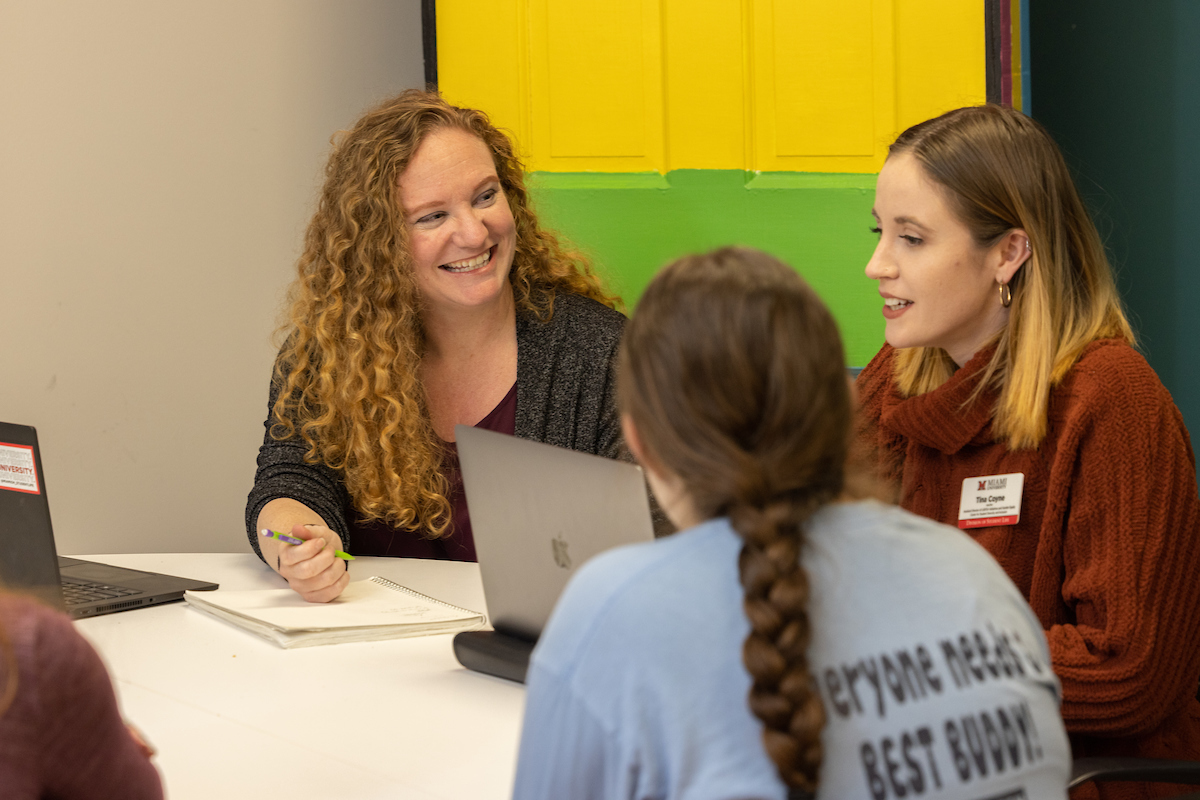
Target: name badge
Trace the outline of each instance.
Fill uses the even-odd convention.
[[[1019,522],[1024,478],[1023,472],[1000,475],[972,477],[963,481],[958,522],[959,529],[1014,525]]]

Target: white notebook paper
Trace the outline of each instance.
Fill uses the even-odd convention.
[[[193,608],[235,625],[286,648],[352,642],[369,641],[471,630],[486,625],[485,616],[438,600],[377,576],[361,581],[351,581],[341,596],[329,603],[307,603],[292,589],[237,591],[185,592],[185,599]]]

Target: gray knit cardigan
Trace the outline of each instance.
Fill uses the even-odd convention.
[[[582,296],[560,292],[555,296],[552,320],[541,324],[532,314],[517,310],[517,402],[515,430],[516,436],[606,457],[630,459],[622,441],[615,401],[615,356],[625,321],[623,314]],[[259,452],[255,480],[246,505],[247,537],[254,551],[262,559],[255,523],[263,506],[273,499],[284,497],[300,501],[322,517],[344,542],[349,542],[346,512],[352,506],[340,471],[305,461],[306,445],[297,437],[281,441],[271,438],[272,411],[279,387],[273,382],[270,390],[264,440]]]

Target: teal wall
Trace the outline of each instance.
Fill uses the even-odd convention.
[[[863,367],[883,343],[883,319],[876,285],[862,273],[876,243],[871,232],[875,174],[746,173],[740,170],[675,170],[664,176],[654,173],[532,173],[529,184],[543,225],[561,234],[591,258],[607,283],[622,295],[631,312],[641,292],[659,268],[679,256],[731,244],[748,245],[770,252],[796,268],[816,289],[833,311],[843,334],[848,364]]]
[[[1142,350],[1175,399],[1194,438],[1200,434],[1200,371],[1196,354],[1200,347],[1200,252],[1196,232],[1200,225],[1200,3],[1195,0],[1158,0],[1139,4],[1122,0],[1030,0],[1030,30],[1033,116],[1047,126],[1063,149],[1108,246]]]

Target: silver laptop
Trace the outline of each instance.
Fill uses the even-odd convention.
[[[455,427],[458,453],[484,592],[493,631],[459,634],[454,641],[456,655],[465,667],[523,682],[529,655],[565,585],[576,569],[594,555],[617,545],[650,540],[654,535],[644,475],[638,466],[462,425]]]
[[[217,588],[217,584],[57,556],[37,434],[33,427],[0,422],[0,586],[29,594],[78,618],[149,606],[181,599],[185,590],[208,590]]]

